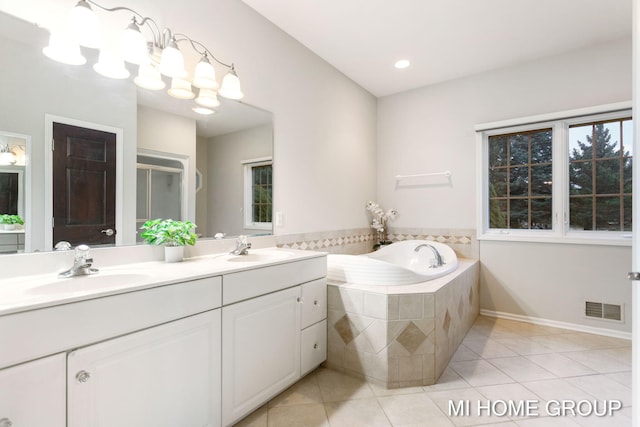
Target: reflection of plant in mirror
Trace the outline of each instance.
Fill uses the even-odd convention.
[[[13,225],[17,224],[22,225],[24,224],[24,221],[21,216],[17,215],[5,214],[0,214],[0,224],[4,224]]]
[[[198,226],[189,221],[178,221],[170,219],[155,219],[145,222],[140,228],[144,230],[141,234],[142,239],[150,244],[157,245],[176,246],[195,245],[198,236],[192,230]]]

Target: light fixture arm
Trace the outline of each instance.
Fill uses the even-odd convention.
[[[134,23],[140,26],[146,25],[151,31],[154,41],[154,46],[157,46],[161,48],[165,48],[163,38],[160,37],[162,33],[157,23],[152,18],[144,16],[138,12],[128,7],[121,6],[110,8],[105,7],[99,4],[93,0],[81,0],[86,2],[99,8],[105,11],[110,12],[122,11],[122,10],[130,12],[134,14],[134,18],[133,19]],[[139,22],[136,18],[140,18]]]
[[[188,41],[194,50],[198,53],[203,56],[210,57],[218,63],[223,66],[232,69],[234,64],[227,64],[221,61],[217,58],[211,52],[206,46],[184,34],[180,33],[177,33],[174,35],[176,42]]]

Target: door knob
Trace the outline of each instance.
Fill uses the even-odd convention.
[[[104,229],[106,230],[101,230],[101,234],[102,233],[109,237],[114,235],[115,233],[116,232],[112,229]]]
[[[89,372],[82,370],[75,375],[77,381],[81,383],[85,383],[89,380],[91,376]]]

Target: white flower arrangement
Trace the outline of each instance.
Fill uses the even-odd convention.
[[[386,212],[376,203],[370,200],[366,205],[367,211],[371,212],[372,218],[371,226],[378,234],[379,244],[387,244],[387,223],[395,219],[398,215],[397,210],[391,209]]]

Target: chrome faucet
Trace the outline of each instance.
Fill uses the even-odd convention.
[[[85,275],[89,275],[97,273],[99,270],[91,267],[93,262],[93,259],[89,257],[89,245],[82,244],[76,247],[74,257],[74,263],[72,267],[68,270],[59,273],[59,277],[71,277]]]
[[[247,242],[247,236],[243,235],[239,235],[236,241],[236,247],[232,252],[231,250],[230,254],[237,255],[248,255],[248,249],[252,248],[251,247],[251,243]]]
[[[424,243],[426,244],[421,244],[416,247],[415,250],[417,253],[421,248],[426,247],[428,247],[433,253],[435,257],[435,262],[431,262],[430,268],[436,268],[444,265],[445,264],[440,253],[438,251],[433,245]]]

